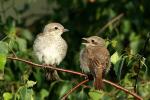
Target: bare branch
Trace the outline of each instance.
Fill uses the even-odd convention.
[[[61,99],[61,100],[65,100],[68,96],[70,94],[74,91],[80,86],[84,84],[90,80],[88,79],[87,79],[83,81],[78,84],[67,92]]]
[[[144,100],[142,98],[135,93],[128,90],[114,83],[107,80],[103,79],[103,82],[107,83],[117,88],[118,89],[123,91],[127,93],[127,94],[131,94],[133,96],[137,98],[137,100]]]
[[[75,74],[80,76],[87,77],[87,75],[82,73],[70,70],[66,70],[61,68],[53,67],[49,65],[42,65],[34,63],[30,61],[19,58],[13,57],[6,57],[9,59],[16,60],[26,63],[30,65],[33,65],[33,67],[37,67],[35,66],[40,67],[49,68],[55,70],[69,73]]]
[[[106,27],[107,28],[115,22],[123,17],[124,14],[122,13],[120,14],[114,18],[112,19],[105,25],[96,33],[99,34],[105,31]]]

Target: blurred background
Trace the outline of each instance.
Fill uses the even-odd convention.
[[[53,22],[57,22],[61,23],[64,27],[70,30],[69,32],[63,34],[63,37],[67,42],[69,46],[66,58],[64,60],[60,65],[62,69],[63,68],[67,69],[81,72],[80,68],[79,55],[80,49],[82,48],[81,43],[82,42],[81,38],[94,35],[100,36],[106,40],[108,49],[109,49],[111,56],[111,63],[112,63],[110,71],[107,74],[105,78],[115,83],[120,85],[129,90],[136,93],[142,97],[146,100],[150,99],[150,53],[149,40],[150,36],[149,32],[150,24],[150,10],[149,6],[150,2],[149,0],[0,0],[0,100],[47,100],[51,99],[54,100],[58,100],[69,90],[78,83],[84,79],[78,76],[67,73],[61,72],[59,73],[63,81],[58,81],[50,82],[46,81],[44,77],[44,73],[43,69],[39,68],[34,68],[30,65],[17,61],[7,59],[7,56],[11,56],[15,55],[20,58],[25,59],[37,63],[39,63],[34,55],[32,47],[35,38],[37,34],[43,31],[43,27],[48,23]],[[78,99],[83,100],[121,100],[134,99],[132,96],[127,94],[122,91],[117,89],[110,85],[106,84],[104,91],[98,91],[93,89],[91,83],[86,84],[92,87],[90,89],[83,86],[79,88],[68,97],[69,100],[74,100]]]

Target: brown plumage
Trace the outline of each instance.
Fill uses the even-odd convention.
[[[84,72],[88,73],[86,72],[91,72],[94,78],[94,84],[95,88],[99,90],[103,88],[103,84],[102,79],[104,77],[103,75],[105,74],[105,70],[109,68],[110,64],[110,57],[109,52],[105,46],[105,41],[101,38],[97,36],[90,36],[92,37],[84,38],[82,39],[86,41],[86,42],[81,44],[85,45],[85,48],[82,49],[80,53],[80,58],[81,68]]]

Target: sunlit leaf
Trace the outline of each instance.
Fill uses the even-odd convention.
[[[3,80],[4,72],[4,68],[6,61],[6,55],[4,54],[0,54],[0,80]]]
[[[31,81],[27,81],[27,87],[33,87],[36,83],[37,82]]]
[[[138,89],[139,94],[144,98],[146,99],[144,100],[149,100],[150,98],[149,94],[150,88],[150,82],[145,82],[145,83],[140,85]]]
[[[111,57],[111,62],[114,64],[118,63],[116,62],[119,61],[120,58],[118,52],[115,52]]]
[[[113,48],[114,46],[114,49],[117,45],[117,41],[116,40],[112,40],[111,43]]]
[[[5,42],[0,41],[0,53],[5,54],[9,53],[8,52],[8,44]]]
[[[12,93],[6,92],[3,94],[3,99],[6,100],[12,100],[13,96]]]
[[[6,59],[8,52],[8,44],[5,42],[0,41],[0,80],[3,80],[4,72],[4,68],[6,63]]]

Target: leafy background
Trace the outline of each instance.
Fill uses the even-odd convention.
[[[33,53],[32,48],[33,42],[35,37],[38,33],[42,32],[44,25],[51,22],[58,22],[62,24],[71,31],[67,33],[63,34],[63,38],[68,42],[69,48],[65,60],[59,65],[64,68],[77,71],[81,71],[79,67],[79,54],[81,47],[82,49],[81,42],[82,42],[81,38],[84,37],[95,35],[101,36],[102,38],[106,39],[108,48],[110,52],[112,65],[110,71],[107,73],[106,78],[107,79],[126,88],[131,91],[135,91],[136,86],[137,93],[145,99],[143,100],[150,100],[150,66],[149,68],[150,60],[150,50],[148,41],[149,37],[150,17],[149,19],[150,11],[149,7],[150,1],[148,0],[0,0],[0,69],[0,100],[14,100],[18,99],[25,100],[45,100],[52,99],[57,100],[80,81],[83,80],[82,78],[68,73],[59,73],[64,80],[65,81],[59,81],[49,82],[45,80],[44,75],[44,71],[39,68],[32,68],[32,66],[21,62],[7,59],[7,56],[13,56],[14,53],[18,57],[29,60],[34,62],[39,63]],[[118,100],[135,99],[131,96],[111,86],[106,84],[104,91],[97,91],[92,88],[88,89],[83,87],[78,88],[76,91],[69,95],[69,100],[74,100],[78,99],[83,100],[89,99],[94,100],[100,100],[98,99],[107,100]],[[112,19],[119,15],[123,16],[114,22],[109,24],[105,30],[102,30],[107,23],[113,21]],[[89,87],[92,84],[89,82]]]

